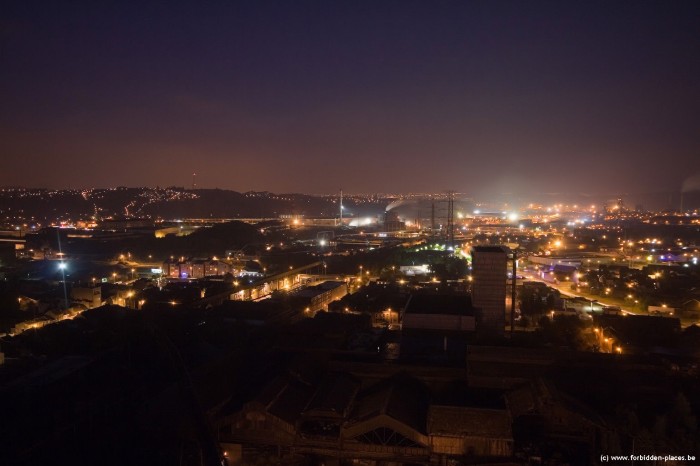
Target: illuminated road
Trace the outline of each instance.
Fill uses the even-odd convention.
[[[633,315],[648,316],[645,312],[621,308],[619,302],[616,302],[608,300],[604,297],[600,297],[596,296],[593,300],[591,297],[573,292],[570,289],[571,282],[566,282],[562,284],[555,283],[544,280],[532,274],[532,271],[522,271],[520,272],[526,279],[543,283],[557,290],[564,296],[582,298],[589,302],[596,301],[601,304],[605,305],[620,307],[622,313],[629,315]],[[685,328],[692,325],[700,325],[700,321],[697,322],[686,319],[680,318],[681,327]]]
[[[573,292],[569,288],[571,284],[570,282],[565,282],[565,284],[554,283],[542,279],[534,275],[530,272],[526,272],[522,275],[528,280],[535,281],[543,283],[555,289],[565,296],[578,298],[582,298],[589,302],[597,302],[603,305],[620,307],[619,303],[608,301],[604,298],[598,299],[598,297],[595,299]],[[623,314],[643,315],[638,312],[620,308]]]

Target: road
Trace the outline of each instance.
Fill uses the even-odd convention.
[[[521,270],[519,273],[528,280],[541,282],[559,291],[562,295],[572,297],[577,297],[585,299],[588,301],[596,301],[604,305],[620,307],[622,314],[647,316],[648,314],[642,311],[626,308],[628,309],[623,308],[618,300],[614,300],[599,296],[573,292],[570,288],[571,282],[559,283],[555,283],[544,280],[535,275],[533,271],[527,270]],[[685,328],[692,325],[700,325],[700,321],[696,322],[691,320],[680,318],[681,327]]]
[[[556,283],[544,280],[537,276],[531,271],[520,271],[527,280],[541,282],[559,291],[562,295],[570,297],[583,298],[590,302],[595,301],[603,305],[620,307],[623,314],[644,315],[637,311],[622,308],[619,303],[599,296],[591,297],[593,296],[574,292],[570,288],[572,282]]]

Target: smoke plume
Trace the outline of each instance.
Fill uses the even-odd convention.
[[[683,182],[681,190],[684,193],[694,191],[700,191],[700,173],[699,173],[687,178]]]
[[[387,212],[395,208],[407,203],[407,201],[405,200],[396,200],[398,201],[394,201],[387,206],[385,210]]]

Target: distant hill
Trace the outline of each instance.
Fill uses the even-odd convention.
[[[179,218],[222,218],[275,217],[285,214],[295,214],[310,217],[334,217],[338,211],[338,199],[334,196],[316,196],[301,194],[277,194],[266,192],[240,192],[218,189],[204,189],[188,190],[181,187],[155,188],[135,188],[119,187],[106,189],[65,190],[10,188],[0,189],[0,219],[7,224],[85,220],[91,219],[128,218],[174,219]],[[348,211],[361,215],[382,212],[389,200],[366,197],[348,197],[343,202]]]

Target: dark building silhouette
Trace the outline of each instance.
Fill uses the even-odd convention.
[[[508,250],[502,246],[475,246],[472,250],[473,279],[472,292],[472,301],[474,306],[480,309],[479,331],[500,334],[504,333],[505,319],[505,308]]]

